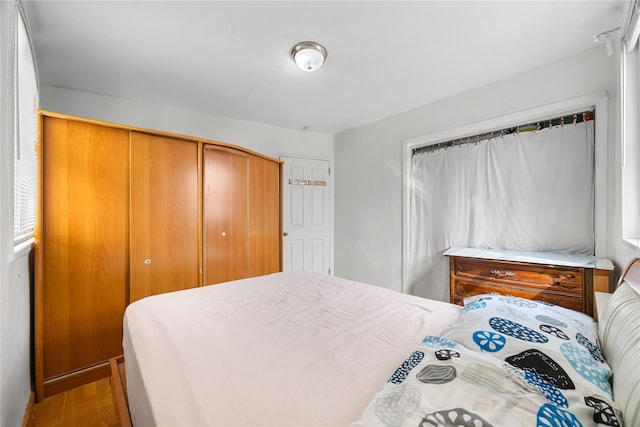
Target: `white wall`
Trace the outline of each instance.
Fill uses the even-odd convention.
[[[42,85],[40,89],[40,104],[42,109],[50,111],[136,127],[158,130],[234,144],[274,157],[284,155],[313,157],[333,159],[333,136],[329,134],[288,129],[249,121],[222,118],[201,113],[80,91],[53,86]]]
[[[2,364],[2,391],[0,426],[21,426],[31,391],[31,355],[32,351],[31,334],[31,291],[29,256],[25,255],[8,264],[7,276],[3,276],[0,308],[1,320],[2,353],[0,357]]]
[[[607,256],[615,261],[618,269],[625,265],[633,256],[633,250],[621,243],[620,218],[620,167],[619,156],[618,60],[616,56],[607,57],[604,46],[599,46],[587,51],[541,67],[360,127],[335,134],[335,270],[337,275],[382,286],[400,291],[402,281],[402,140],[421,136],[599,92],[606,91],[609,96],[608,183],[609,192]],[[425,86],[438,83],[425,82]]]

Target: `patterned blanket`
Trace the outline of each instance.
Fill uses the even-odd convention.
[[[513,426],[568,427],[606,425],[622,426],[621,417],[612,397],[609,382],[611,371],[601,354],[597,341],[595,321],[586,315],[549,304],[495,295],[483,295],[465,300],[465,311],[457,321],[440,336],[428,336],[395,372],[351,427],[368,426],[461,426],[470,427],[493,426]]]

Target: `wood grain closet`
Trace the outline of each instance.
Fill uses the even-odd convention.
[[[205,284],[210,284],[267,274],[279,269],[280,260],[279,253],[279,180],[280,168],[278,164],[266,159],[222,147],[209,146],[204,149],[204,211],[206,219],[204,229]]]
[[[108,375],[108,359],[122,353],[122,319],[127,305],[146,296],[281,271],[281,161],[228,144],[72,117],[54,113],[40,112],[40,200],[36,243],[35,286],[35,332],[36,396],[38,400]]]
[[[130,255],[129,260],[130,276],[129,303],[151,295],[196,287],[198,283],[198,144],[180,139],[130,132],[131,161]]]

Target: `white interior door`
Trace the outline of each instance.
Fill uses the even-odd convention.
[[[289,157],[280,157],[284,162],[284,185],[283,214],[284,235],[283,266],[284,271],[310,271],[325,274],[331,274],[332,229],[331,225],[330,186],[330,165],[328,160],[324,160]]]

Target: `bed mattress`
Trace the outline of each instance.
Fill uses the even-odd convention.
[[[301,272],[275,274],[150,297],[135,302],[127,308],[124,321],[124,350],[130,410],[134,426],[258,425],[333,426],[347,425],[358,417],[375,394],[426,335],[437,335],[460,315],[461,308],[450,304],[398,293],[387,289],[334,277]]]

